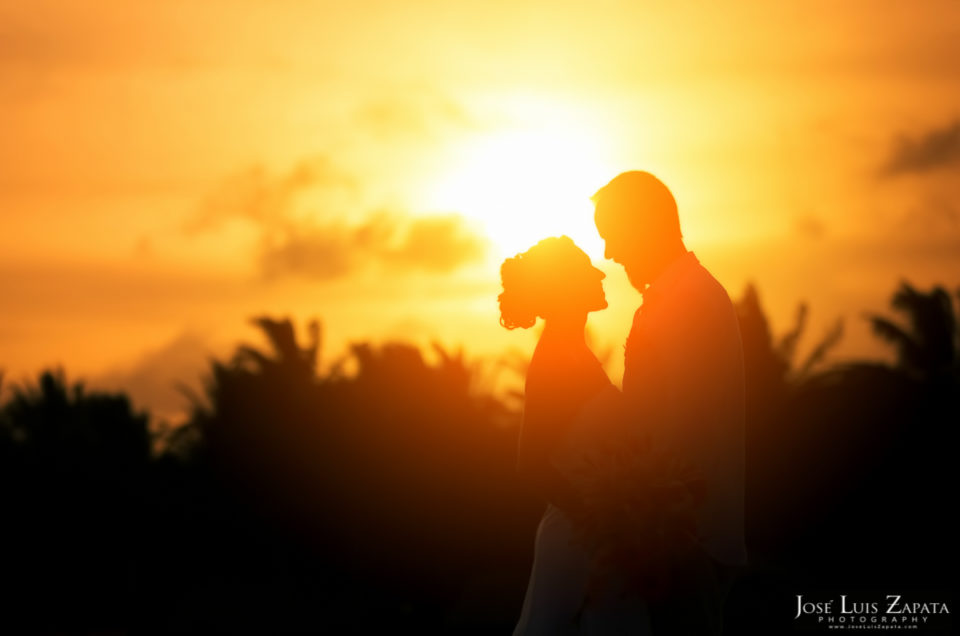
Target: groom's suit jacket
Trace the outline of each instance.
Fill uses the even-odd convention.
[[[626,345],[623,392],[631,420],[644,430],[648,430],[700,470],[705,480],[706,497],[698,512],[698,532],[704,550],[723,564],[742,564],[746,562],[744,539],[744,386],[743,356],[737,316],[728,295],[718,281],[701,265],[692,251],[676,259],[643,293],[643,304],[636,314]]]

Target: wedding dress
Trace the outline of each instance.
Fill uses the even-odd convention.
[[[562,472],[569,473],[576,486],[582,471],[589,470],[585,463],[586,458],[592,454],[595,459],[601,455],[594,454],[605,444],[623,443],[633,432],[628,428],[628,424],[620,415],[620,392],[612,384],[585,403],[566,435],[565,443],[560,445],[553,461]],[[578,634],[582,636],[647,636],[652,634],[649,609],[645,601],[638,592],[628,590],[621,580],[607,588],[599,597],[595,592],[583,597],[578,618]],[[588,557],[587,578],[592,574],[592,563]],[[586,554],[586,548],[580,547],[581,554]]]
[[[536,533],[533,565],[520,617],[513,636],[541,636],[629,634],[633,636],[644,636],[651,633],[647,609],[643,599],[635,595],[622,595],[614,586],[601,597],[587,597],[592,566],[590,554],[577,535],[574,523],[566,512],[549,502]],[[566,476],[575,488],[579,487],[578,471],[583,469],[585,456],[603,440],[614,441],[625,432],[621,418],[617,417],[620,393],[607,379],[595,357],[591,355],[583,360],[575,375],[582,377],[584,382],[596,382],[599,388],[581,403],[551,457],[552,464]],[[603,381],[597,383],[597,373],[603,374]],[[528,394],[528,400],[542,397]]]
[[[561,509],[549,503],[536,532],[534,561],[520,617],[513,634],[515,636],[571,636],[581,634],[579,623],[581,609],[584,602],[589,572],[589,558],[585,551],[576,543],[571,521]]]

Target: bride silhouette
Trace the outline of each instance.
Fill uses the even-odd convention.
[[[601,367],[600,362],[586,344],[585,329],[588,313],[608,307],[602,283],[605,276],[568,236],[546,238],[522,254],[506,259],[501,268],[503,291],[500,295],[501,325],[508,329],[532,327],[540,317],[545,324],[528,369],[525,386],[525,407],[519,443],[517,469],[520,476],[548,503],[536,534],[533,566],[522,611],[513,636],[609,633],[609,620],[637,635],[648,632],[643,607],[619,608],[607,603],[603,613],[590,610],[587,601],[592,564],[591,555],[577,531],[576,522],[587,514],[582,493],[568,458],[580,456],[586,445],[584,434],[608,424],[597,405],[614,403],[620,395]]]

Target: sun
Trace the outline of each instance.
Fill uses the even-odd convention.
[[[495,246],[500,258],[524,251],[542,238],[564,234],[569,236],[595,260],[602,259],[602,243],[593,225],[593,206],[589,198],[613,176],[598,138],[563,128],[529,128],[505,130],[468,139],[458,146],[446,168],[431,182],[428,203],[433,209],[455,211],[477,222]]]

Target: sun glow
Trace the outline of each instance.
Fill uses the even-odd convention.
[[[526,249],[544,237],[567,234],[596,261],[602,258],[602,243],[593,225],[593,207],[589,197],[615,174],[607,161],[597,138],[559,127],[555,129],[513,129],[468,140],[459,147],[448,167],[433,183],[428,197],[430,208],[455,211],[479,223],[498,251],[497,257],[511,256]]]

